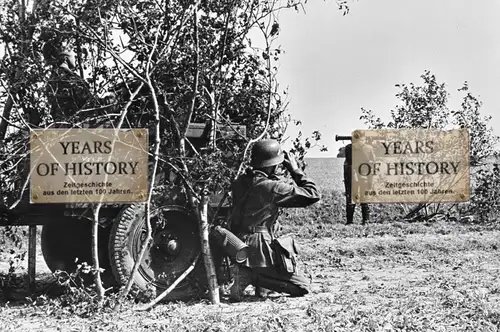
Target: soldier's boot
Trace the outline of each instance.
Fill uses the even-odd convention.
[[[273,292],[272,290],[268,289],[263,287],[258,284],[255,289],[255,295],[260,298],[267,298],[269,294]]]
[[[363,225],[369,222],[370,218],[370,210],[368,204],[361,204],[362,219],[362,223]]]
[[[286,280],[282,277],[278,275],[272,276],[260,275],[258,281],[260,287],[265,287],[271,292],[286,293],[293,297],[303,296],[309,293],[310,281],[309,279],[303,276],[294,274]]]
[[[253,270],[253,274],[255,290],[255,296],[259,298],[266,298],[270,296],[268,295],[274,294],[278,293],[273,289],[268,288],[269,284],[266,284],[265,278],[267,278],[259,272],[265,271],[268,269],[266,268],[257,268]]]
[[[346,216],[347,222],[346,220],[346,225],[352,224],[353,223],[353,219],[355,206],[354,204],[346,204]]]
[[[241,301],[244,291],[249,285],[253,283],[253,274],[250,268],[238,265],[235,265],[233,269],[232,268],[232,273],[234,278],[234,282],[230,289],[230,301]]]

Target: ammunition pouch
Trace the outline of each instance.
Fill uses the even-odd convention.
[[[284,276],[288,276],[296,272],[297,260],[297,251],[294,239],[291,237],[281,237],[283,238],[278,238],[273,241],[272,245],[275,255],[275,267],[280,275]]]

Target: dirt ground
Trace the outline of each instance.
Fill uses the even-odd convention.
[[[303,270],[312,277],[312,292],[305,297],[297,298],[276,294],[266,299],[253,298],[251,287],[247,291],[249,295],[241,303],[230,303],[224,296],[220,305],[211,305],[206,301],[161,304],[146,312],[135,311],[133,303],[117,311],[104,309],[93,312],[88,303],[81,306],[43,297],[33,303],[18,301],[0,303],[0,331],[258,331],[500,331],[500,231],[495,229],[453,228],[441,233],[437,226],[427,226],[430,230],[403,232],[396,231],[407,226],[403,224],[388,232],[380,232],[381,226],[338,226],[338,235],[326,238],[299,239]],[[40,255],[37,266],[38,279],[51,277]],[[0,272],[4,272],[6,264],[1,262]]]

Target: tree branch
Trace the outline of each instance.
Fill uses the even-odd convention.
[[[154,46],[150,53],[146,67],[146,82],[151,94],[151,98],[154,106],[155,122],[155,143],[153,158],[154,156],[154,161],[147,199],[145,212],[146,220],[146,238],[141,245],[141,249],[135,262],[128,281],[120,295],[118,302],[124,300],[130,291],[133,283],[134,277],[137,272],[146,251],[152,239],[152,230],[150,218],[151,204],[152,196],[154,188],[154,183],[158,167],[159,156],[161,140],[160,115],[160,110],[156,93],[151,80],[151,67],[152,57],[158,44],[158,39],[162,24],[161,22],[156,33]],[[121,118],[119,124],[122,125],[124,117]]]
[[[171,291],[175,289],[179,283],[185,279],[194,269],[199,259],[200,255],[200,253],[199,252],[191,264],[173,283],[164,291],[153,300],[147,304],[143,306],[135,308],[136,311],[146,311],[150,309],[155,305],[165,298]]]
[[[246,156],[251,145],[263,138],[267,132],[269,128],[269,124],[272,110],[272,80],[271,69],[272,71],[271,65],[270,46],[269,37],[264,29],[260,27],[261,31],[264,35],[266,42],[267,61],[266,59],[267,69],[269,80],[268,97],[267,106],[267,117],[265,126],[263,130],[259,136],[254,139],[251,139],[247,144],[244,151],[241,163],[236,174],[236,178],[242,173]]]
[[[195,69],[193,85],[192,90],[192,94],[191,103],[187,119],[186,124],[183,135],[182,135],[181,139],[185,139],[194,111],[196,103],[198,86],[199,82],[199,49],[198,26],[198,15],[196,11],[193,12],[194,28],[194,41],[195,45],[194,63]]]

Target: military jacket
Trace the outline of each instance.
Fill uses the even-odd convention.
[[[269,176],[260,170],[248,170],[232,184],[233,208],[231,230],[250,246],[250,254],[245,265],[251,267],[266,267],[273,266],[274,261],[271,246],[273,235],[273,229],[277,219],[280,207],[304,207],[317,202],[320,198],[320,194],[314,182],[298,169],[291,172],[295,185],[275,176]]]
[[[364,144],[358,144],[354,149],[363,160],[360,162],[366,163],[365,162],[370,164],[374,163],[376,159],[374,151],[372,146]],[[352,174],[352,166],[353,162],[352,158],[353,154],[353,145],[351,144],[347,144],[345,149],[344,172],[344,181],[351,182]],[[363,179],[367,180],[367,176],[360,175],[357,171],[354,174],[356,181]]]

